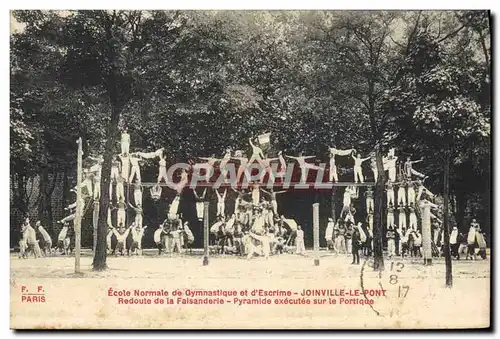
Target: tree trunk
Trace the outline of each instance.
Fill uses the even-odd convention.
[[[102,166],[100,192],[99,217],[97,231],[97,242],[94,255],[93,266],[93,271],[101,271],[107,268],[106,260],[107,254],[107,247],[106,238],[108,229],[107,222],[107,213],[109,206],[109,186],[110,182],[112,158],[114,154],[114,145],[116,140],[118,129],[118,124],[122,107],[115,104],[111,108],[111,117],[107,131],[105,147]]]
[[[491,69],[490,65],[488,49],[487,49],[484,36],[481,30],[479,28],[478,32],[480,39],[481,46],[483,51],[483,55],[485,59],[485,65],[486,63],[488,77],[491,77]]]
[[[380,271],[384,271],[383,244],[383,197],[385,178],[385,173],[383,167],[383,161],[381,153],[377,146],[375,152],[378,174],[377,183],[374,192],[374,212],[373,239],[374,261],[374,270]]]
[[[15,205],[15,206],[22,214],[24,218],[28,213],[28,206],[29,202],[26,197],[27,197],[26,192],[26,183],[25,179],[27,179],[22,175],[17,174],[16,176],[17,186],[15,194],[16,198],[17,197]]]
[[[487,178],[488,182],[488,190],[483,194],[483,198],[484,210],[487,212],[483,215],[485,216],[484,222],[484,226],[486,226],[488,231],[487,232],[487,236],[488,240],[487,245],[490,245],[490,242],[492,238],[491,236],[492,232],[491,215],[489,212],[491,207],[491,196],[493,193],[490,188],[490,183],[489,178]]]
[[[449,176],[450,158],[447,153],[445,160],[444,169],[444,191],[443,195],[444,203],[444,219],[443,223],[444,231],[444,251],[446,271],[446,287],[450,289],[453,285],[452,266],[449,238],[450,238],[449,221]]]
[[[57,174],[53,174],[51,179],[49,175],[48,168],[44,167],[40,176],[39,177],[39,188],[38,211],[38,219],[45,228],[50,234],[53,227],[52,204],[52,194],[54,190],[56,184],[57,178]]]
[[[49,177],[48,168],[44,167],[40,176],[39,177],[39,189],[38,212],[38,218],[45,227],[51,222],[48,215],[48,210],[50,202],[50,198],[48,195]]]
[[[48,200],[47,209],[48,223],[46,224],[48,228],[47,232],[49,232],[49,234],[53,233],[54,223],[53,213],[52,206],[52,197],[55,187],[57,184],[59,177],[58,173],[53,173],[52,179],[52,183],[49,188],[47,194],[47,202]]]
[[[378,175],[377,181],[374,192],[373,238],[373,247],[374,263],[373,267],[375,271],[384,271],[383,248],[383,194],[385,186],[385,173],[383,167],[383,159],[378,142],[381,140],[375,115],[375,84],[372,77],[368,77],[367,80],[368,90],[367,94],[368,98],[368,113],[373,140],[376,141],[375,151],[376,163]]]
[[[68,176],[68,169],[66,168],[65,167],[63,175],[62,192],[62,203],[63,207],[68,205],[69,203],[70,196],[71,194],[70,189],[72,189],[71,185],[70,187],[70,182]]]
[[[11,174],[10,179],[11,179],[10,188],[12,192],[12,198],[10,206],[11,211],[10,216],[10,220],[11,238],[12,240],[12,235],[17,233],[20,229],[20,220],[16,217],[20,214],[22,219],[21,224],[28,213],[28,209],[27,202],[25,198],[25,191],[26,187],[23,175],[17,174]],[[20,213],[15,213],[16,209]],[[14,242],[17,243],[17,240]]]

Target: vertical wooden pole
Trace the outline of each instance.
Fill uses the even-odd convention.
[[[319,203],[314,203],[313,206],[313,236],[314,256],[315,256],[314,263],[315,266],[319,266],[320,262],[319,257]]]
[[[203,221],[204,229],[204,251],[203,262],[203,266],[207,266],[209,263],[209,202],[204,202],[204,217]]]
[[[444,236],[443,253],[445,258],[446,276],[446,288],[453,288],[453,280],[452,263],[450,249],[450,227],[449,220],[450,216],[449,205],[449,188],[450,166],[450,160],[449,146],[447,146],[444,167],[444,181],[443,185],[444,190],[443,195],[443,205],[444,210],[443,219]]]
[[[75,217],[74,221],[75,241],[75,273],[80,274],[80,261],[81,239],[81,219],[82,217],[81,212],[84,206],[81,206],[81,192],[82,172],[82,140],[80,137],[77,142],[78,146],[77,161],[77,195]]]
[[[432,265],[432,250],[431,227],[431,216],[430,205],[424,202],[422,205],[422,216],[421,220],[422,224],[422,251],[424,261],[424,265]]]
[[[129,224],[128,223],[129,219],[128,216],[129,212],[128,214],[129,209],[128,209],[130,198],[130,184],[127,182],[129,181],[124,181],[124,185],[128,186],[127,187],[126,189],[127,191],[126,195],[123,200],[125,208],[125,217],[124,224],[125,228],[127,228]],[[129,172],[130,174],[130,171]],[[128,177],[128,174],[127,175]],[[168,218],[168,215],[167,216]]]

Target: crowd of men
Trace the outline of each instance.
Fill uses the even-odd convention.
[[[359,253],[367,257],[373,255],[373,234],[371,229],[365,224],[359,223],[355,226],[350,220],[346,221],[340,219],[334,222],[332,218],[329,218],[325,233],[325,238],[329,250],[336,254],[343,255],[348,254],[353,256],[353,264],[359,264]],[[460,233],[455,225],[450,234],[450,248],[452,257],[458,260],[465,255],[465,260],[470,259],[476,260],[478,255],[483,259],[486,259],[486,249],[487,245],[485,240],[486,236],[474,218],[470,225],[468,233]],[[388,259],[395,256],[415,258],[422,257],[422,236],[420,230],[410,228],[400,233],[398,229],[389,226],[385,236]],[[444,231],[441,225],[435,219],[431,228],[431,235],[433,251],[433,256],[438,257],[444,255],[443,251],[444,241]]]
[[[265,221],[264,213],[255,207],[252,226],[236,219],[234,214],[227,222],[224,217],[220,216],[210,229],[212,236],[212,245],[216,252],[224,254],[230,253],[245,255],[249,258],[255,254],[262,255],[267,258],[272,254],[293,253],[305,255],[304,230],[292,219],[276,218],[273,226]],[[359,264],[359,255],[369,256],[373,255],[373,235],[367,227],[361,223],[354,225],[339,218],[335,224],[330,217],[325,232],[325,239],[329,250],[338,255],[352,255],[354,264]],[[71,239],[73,231],[66,222],[63,226],[54,245],[49,234],[38,220],[33,228],[28,217],[22,225],[21,238],[19,242],[20,251],[19,256],[26,259],[30,251],[35,257],[50,256],[57,253],[68,255],[72,252]],[[178,217],[168,218],[155,230],[153,237],[159,256],[163,253],[183,253],[194,241],[194,237],[188,225]],[[486,246],[485,235],[474,218],[467,233],[459,233],[457,226],[453,227],[450,237],[451,256],[458,260],[461,258],[477,260],[477,255],[486,260]],[[113,255],[125,255],[142,254],[142,242],[145,228],[133,224],[127,228],[110,229],[107,239],[108,251]],[[391,247],[395,247],[395,256],[421,258],[422,237],[419,230],[399,234],[397,229],[388,229],[386,236],[387,257],[392,257]],[[444,230],[434,222],[432,229],[433,256],[443,256]],[[261,219],[261,223],[254,221]]]

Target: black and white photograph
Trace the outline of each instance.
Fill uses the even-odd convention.
[[[492,185],[492,14],[485,10],[30,10],[10,10],[9,116],[10,120],[10,329],[414,329],[487,329],[491,327]]]

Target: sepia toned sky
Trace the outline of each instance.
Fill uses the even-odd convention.
[[[13,15],[11,10],[10,15],[10,34],[20,31],[23,29],[23,25],[16,20]]]

